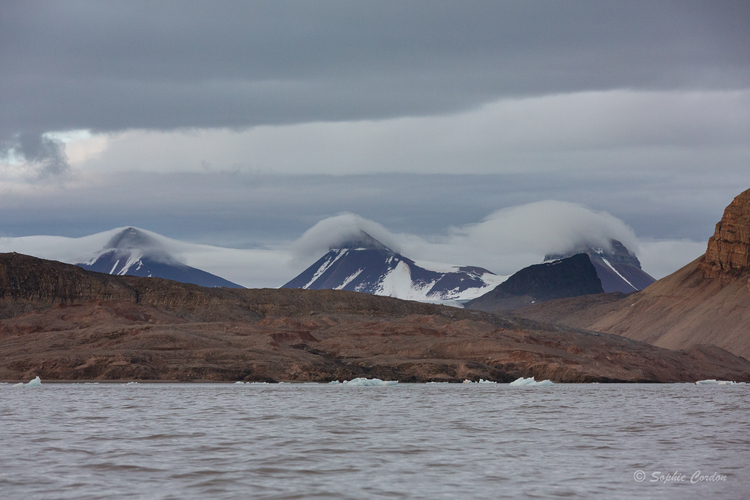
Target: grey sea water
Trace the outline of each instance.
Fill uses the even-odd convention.
[[[750,498],[750,386],[557,384],[550,387],[514,387],[492,384],[400,384],[389,387],[356,387],[320,384],[144,384],[101,384],[45,384],[38,388],[0,385],[0,497],[7,499],[186,498],[624,498]]]

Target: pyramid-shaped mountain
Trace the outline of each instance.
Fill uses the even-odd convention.
[[[208,287],[220,287],[243,288],[239,285],[205,271],[182,264],[169,254],[165,247],[155,238],[136,228],[129,227],[112,237],[104,247],[90,258],[76,265],[88,270],[116,275],[126,275],[144,277],[157,277],[184,283],[190,283]]]
[[[481,295],[490,290],[505,278],[478,267],[417,263],[387,247],[363,230],[345,242],[337,245],[306,270],[283,286],[283,288],[324,289],[337,289],[389,296],[408,300],[441,301],[467,300]]]

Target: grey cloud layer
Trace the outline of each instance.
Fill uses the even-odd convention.
[[[688,176],[678,170],[645,173],[635,176],[628,172],[572,172],[562,176],[526,174],[498,175],[401,175],[391,174],[348,176],[258,176],[235,173],[175,174],[124,173],[78,181],[62,188],[38,185],[32,190],[6,191],[0,198],[0,211],[4,217],[2,231],[9,236],[44,234],[67,236],[82,236],[115,227],[133,225],[179,239],[211,244],[239,247],[252,247],[294,240],[319,221],[340,212],[352,212],[379,223],[392,231],[425,235],[440,234],[449,228],[477,222],[498,209],[548,199],[581,203],[593,209],[606,211],[623,220],[634,229],[639,238],[707,240],[726,206],[747,183],[747,174],[727,172],[717,176],[714,171]]]
[[[744,2],[523,2],[507,1],[429,2],[391,1],[373,2],[276,0],[265,2],[5,2],[0,20],[0,139],[7,140],[22,132],[80,129],[107,131],[135,128],[232,127],[325,120],[366,119],[451,112],[503,97],[618,88],[658,89],[743,87],[750,78],[750,6]]]

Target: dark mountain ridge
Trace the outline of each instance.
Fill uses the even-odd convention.
[[[591,294],[603,293],[602,285],[595,268],[587,254],[581,253],[574,256],[530,266],[516,273],[488,293],[465,304],[465,308],[489,311],[510,310],[549,300]]]

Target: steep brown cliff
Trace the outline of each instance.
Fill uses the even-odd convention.
[[[700,265],[700,270],[705,278],[734,278],[741,275],[750,268],[750,188],[736,197],[725,210],[722,220],[717,223],[714,235],[709,240],[707,250],[704,258]]]

